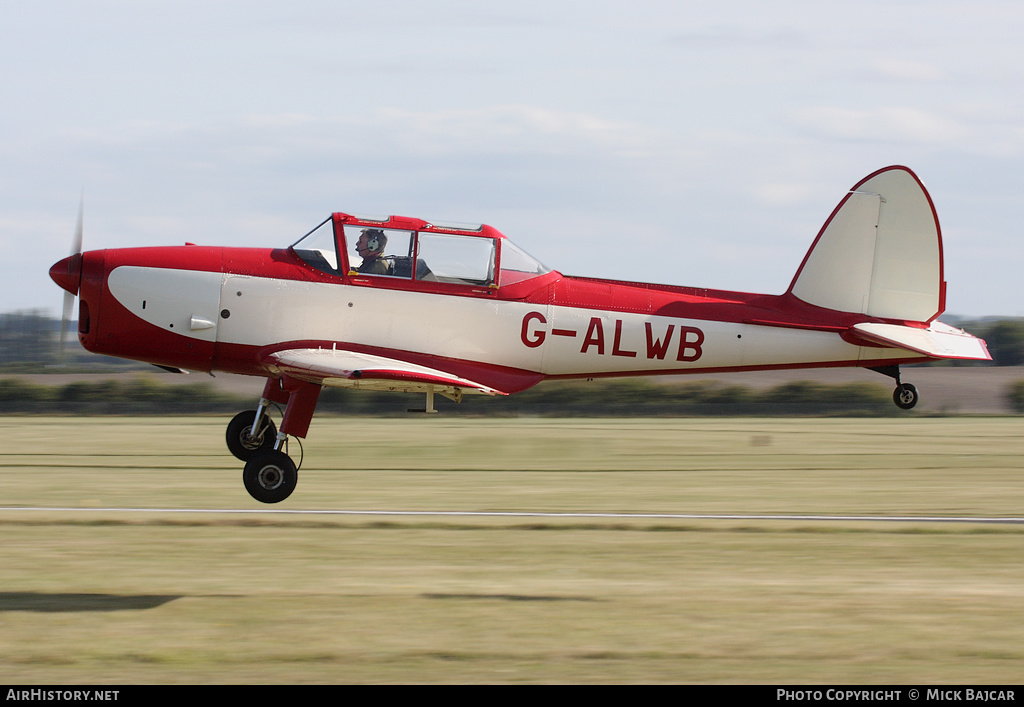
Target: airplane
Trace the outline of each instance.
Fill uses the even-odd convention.
[[[72,254],[53,265],[49,275],[65,292],[65,320],[76,295],[79,300],[78,337],[83,347],[92,352],[148,362],[168,371],[226,372],[267,378],[257,408],[239,413],[226,427],[227,448],[242,462],[244,487],[257,502],[276,503],[288,498],[297,484],[297,467],[286,451],[289,437],[305,438],[323,386],[424,393],[424,412],[434,412],[435,394],[460,402],[465,394],[505,395],[520,392],[544,380],[824,367],[864,367],[895,379],[894,404],[908,410],[919,402],[916,387],[901,380],[900,365],[942,359],[991,360],[985,341],[936,320],[945,309],[942,239],[932,200],[920,179],[906,166],[890,166],[870,174],[850,188],[821,228],[784,294],[770,295],[570,276],[546,267],[489,225],[450,224],[396,216],[370,218],[335,212],[288,247],[268,249],[186,245],[81,251],[81,212]],[[285,406],[279,429],[268,415],[271,404]]]

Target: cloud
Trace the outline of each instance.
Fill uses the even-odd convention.
[[[701,50],[706,49],[770,49],[779,48],[787,50],[808,45],[811,37],[806,33],[796,29],[786,27],[771,29],[750,29],[727,25],[716,25],[694,29],[690,29],[670,35],[667,40],[669,45],[684,48]]]
[[[873,68],[876,74],[885,79],[918,83],[922,82],[927,83],[940,82],[946,78],[944,72],[932,63],[919,62],[890,59],[883,59],[875,62]]]
[[[374,123],[373,131],[392,136],[400,136],[404,146],[420,154],[511,153],[531,152],[560,153],[578,149],[582,144],[609,152],[628,153],[652,148],[651,129],[611,120],[585,113],[559,111],[528,105],[504,105],[473,109],[421,112],[398,109],[382,109]]]
[[[800,128],[823,138],[853,141],[924,143],[942,144],[962,139],[967,131],[959,122],[915,108],[895,106],[864,110],[827,106],[804,108],[796,113],[795,121]]]
[[[776,206],[786,206],[803,202],[807,197],[815,192],[816,186],[808,183],[772,182],[755,186],[753,190],[754,198],[761,204]]]
[[[242,164],[275,164],[280,160],[320,155],[339,157],[381,157],[387,155],[413,159],[442,155],[447,159],[469,156],[516,155],[553,155],[592,151],[623,156],[654,154],[658,138],[656,131],[648,127],[604,118],[589,113],[559,111],[525,104],[466,109],[421,111],[386,106],[361,113],[315,116],[296,113],[248,115],[217,123],[194,124],[149,122],[136,122],[101,131],[76,131],[64,133],[63,141],[71,147],[89,151],[153,156],[163,154],[170,160],[184,160],[197,165],[207,162]]]

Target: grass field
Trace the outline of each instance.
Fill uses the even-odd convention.
[[[1024,672],[1024,525],[546,518],[210,515],[6,510],[14,507],[263,509],[243,491],[239,463],[223,449],[225,418],[146,418],[0,417],[6,448],[0,467],[0,681],[17,683],[292,682],[635,682],[1020,683]],[[546,419],[316,418],[311,429],[297,491],[281,508],[300,509],[1024,516],[1024,418],[550,420]]]

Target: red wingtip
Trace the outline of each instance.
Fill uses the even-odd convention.
[[[77,295],[79,291],[81,277],[82,253],[76,253],[56,263],[50,268],[49,273],[51,279],[63,289],[72,294]]]

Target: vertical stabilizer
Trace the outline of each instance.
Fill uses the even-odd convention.
[[[789,291],[804,302],[826,308],[876,317],[928,323],[944,311],[944,291],[941,235],[938,220],[929,195],[916,175],[905,167],[894,166],[877,171],[858,183],[840,203],[822,228],[793,280]]]

